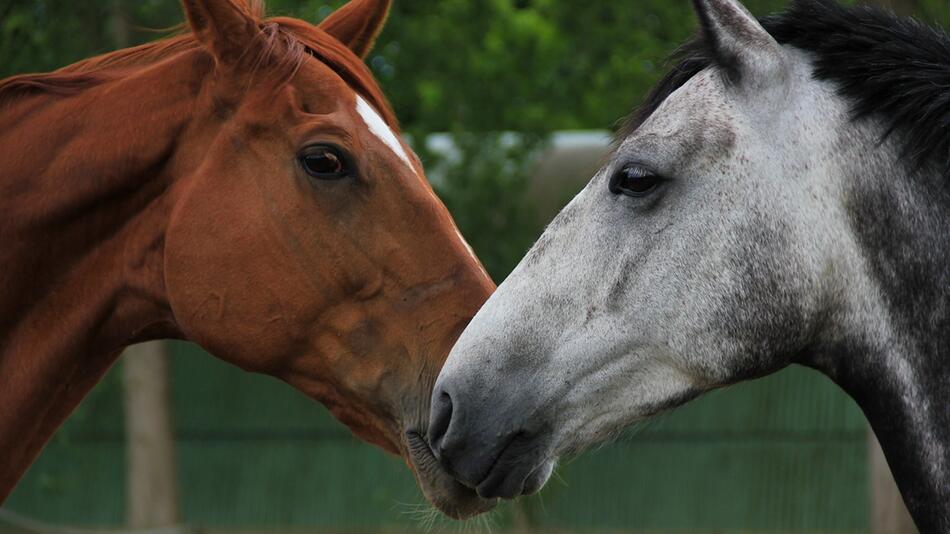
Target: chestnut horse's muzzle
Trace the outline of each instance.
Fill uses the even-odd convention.
[[[408,457],[413,471],[421,488],[429,501],[446,515],[455,519],[466,519],[493,509],[497,503],[497,499],[483,499],[472,489],[460,483],[440,465],[429,446],[420,433],[410,430],[405,434]]]

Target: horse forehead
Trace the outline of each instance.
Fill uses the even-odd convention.
[[[644,123],[625,142],[636,143],[652,139],[660,139],[701,149],[703,153],[723,155],[722,150],[732,148],[738,143],[745,145],[761,145],[764,139],[769,139],[773,155],[780,149],[793,150],[788,141],[807,132],[813,137],[819,129],[825,134],[833,134],[828,124],[847,124],[848,107],[832,85],[815,79],[812,59],[808,54],[786,46],[789,75],[783,84],[751,93],[729,86],[717,68],[711,67],[702,71],[670,95]]]
[[[362,96],[357,95],[355,106],[357,114],[360,116],[370,132],[380,140],[391,150],[415,173],[415,168],[409,155],[400,139],[392,129],[380,115],[373,106],[366,101]]]
[[[419,176],[413,163],[403,143],[392,129],[379,114],[374,107],[361,96],[356,94],[356,110],[373,135],[377,137],[405,163],[413,173]],[[456,235],[466,248],[470,255],[481,268],[481,264],[472,247],[464,238],[459,230],[455,228]],[[432,190],[428,189],[433,200],[440,205],[441,203]]]
[[[695,77],[672,93],[640,127],[622,143],[621,150],[632,149],[658,151],[657,157],[666,157],[672,160],[689,158],[701,151],[706,152],[713,148],[728,150],[735,141],[737,124],[734,109],[721,76],[715,69],[708,69],[698,73]]]

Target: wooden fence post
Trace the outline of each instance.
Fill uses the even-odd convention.
[[[128,348],[122,358],[125,417],[127,441],[127,522],[129,527],[138,529],[173,526],[180,522],[177,467],[170,401],[167,348],[165,342],[155,342]]]
[[[870,521],[872,534],[917,534],[917,530],[894,480],[881,447],[873,431],[868,430],[868,446],[870,466],[871,498],[871,514]]]

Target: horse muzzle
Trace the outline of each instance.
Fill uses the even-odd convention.
[[[550,478],[555,464],[548,441],[551,434],[531,424],[530,419],[518,420],[510,415],[517,410],[493,410],[486,406],[466,406],[454,399],[446,384],[436,386],[433,396],[429,436],[432,453],[445,471],[452,474],[463,486],[473,489],[483,499],[511,499],[538,492]]]
[[[408,460],[419,485],[428,501],[446,515],[454,519],[466,519],[491,510],[497,505],[497,499],[483,499],[472,489],[462,484],[443,468],[425,440],[417,431],[410,430],[405,433]]]

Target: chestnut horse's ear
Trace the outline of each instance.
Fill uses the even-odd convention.
[[[244,0],[182,0],[186,17],[194,35],[215,57],[221,64],[234,64],[240,59],[259,31],[256,19],[248,10]]]
[[[336,11],[320,24],[320,28],[343,43],[361,58],[365,58],[371,50],[376,39],[382,30],[390,10],[391,0],[352,0]]]

